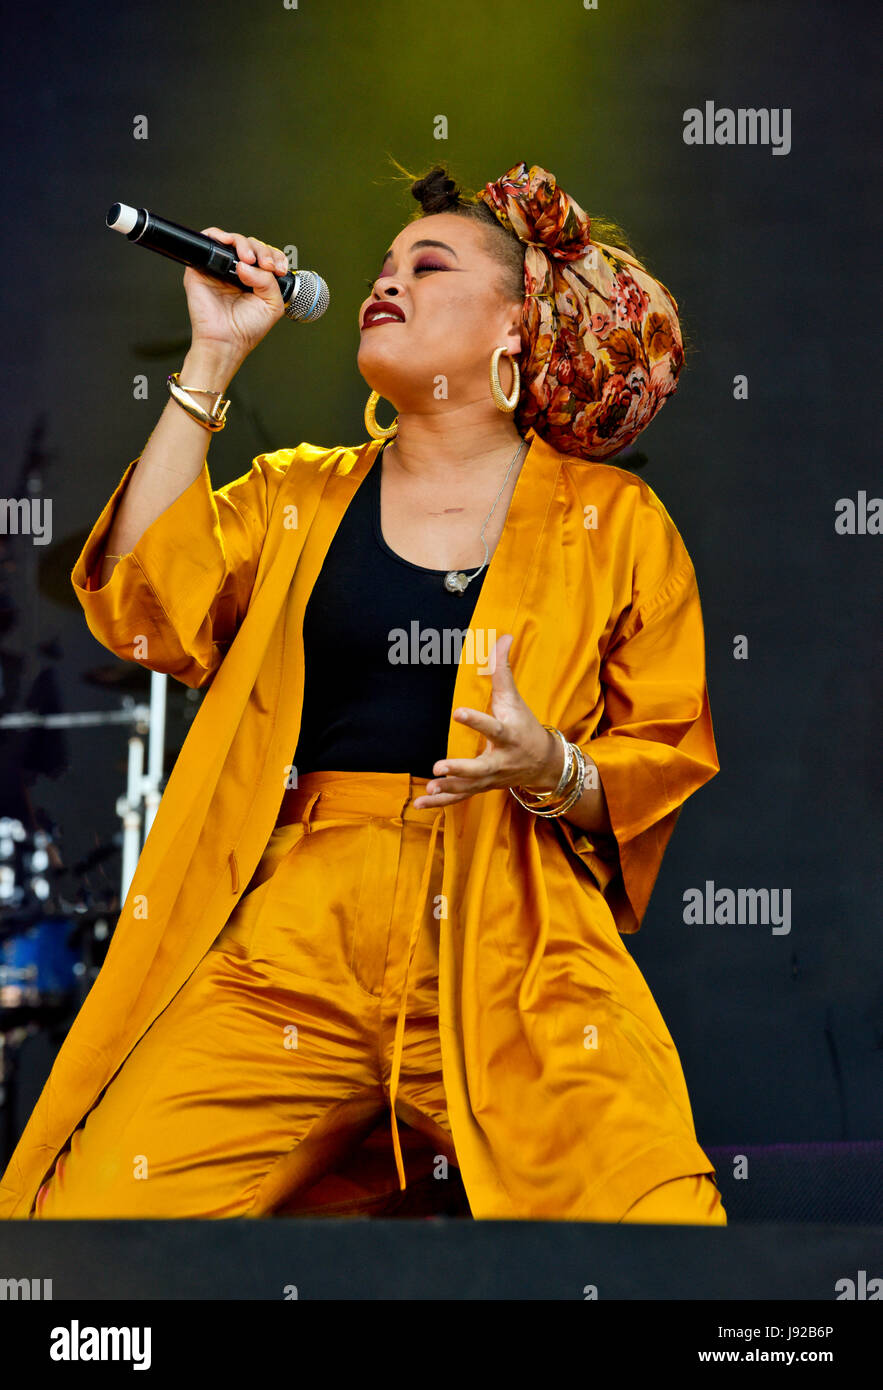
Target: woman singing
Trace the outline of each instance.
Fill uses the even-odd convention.
[[[206,228],[236,250],[244,293],[189,268],[184,275],[193,341],[144,453],[130,463],[78,557],[72,580],[93,634],[113,652],[207,692],[170,778],[102,968],[65,1042],[0,1186],[0,1214],[16,1218],[129,1218],[458,1211],[476,1217],[726,1224],[712,1165],[698,1143],[678,1051],[622,936],[638,930],[682,803],[719,770],[705,682],[703,625],[694,567],[670,515],[646,482],[611,462],[673,393],[684,357],[675,301],[612,232],[593,241],[590,219],[545,170],[520,163],[474,197],[462,195],[441,167],[411,186],[420,208],[376,261],[359,317],[358,369],[372,390],[366,410],[367,443],[326,448],[304,443],[255,458],[248,474],[213,490],[205,457],[210,434],[223,427],[226,389],[244,360],[282,315],[283,253],[252,237]],[[380,395],[398,412],[386,430],[375,419]],[[424,1208],[404,1207],[408,1188],[424,1192]]]

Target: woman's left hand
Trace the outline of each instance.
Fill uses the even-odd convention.
[[[442,758],[433,765],[433,777],[427,784],[427,793],[412,801],[415,808],[445,806],[465,799],[475,793],[497,788],[526,787],[536,792],[554,790],[563,769],[564,755],[560,740],[542,725],[521,697],[516,687],[508,658],[514,635],[505,633],[495,644],[492,666],[492,715],[467,707],[457,707],[452,717],[484,734],[486,744],[479,756],[471,759]]]

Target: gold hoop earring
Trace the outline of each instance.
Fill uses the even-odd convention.
[[[384,429],[377,424],[375,416],[376,406],[380,399],[380,392],[372,391],[365,406],[364,419],[365,427],[372,439],[379,440],[389,439],[395,436],[397,432],[398,417],[396,416],[391,427]]]
[[[499,410],[508,415],[513,414],[517,406],[520,396],[520,372],[517,360],[508,351],[505,347],[498,347],[492,354],[490,362],[490,379],[491,393],[495,404]],[[509,357],[513,372],[513,386],[511,395],[507,397],[503,392],[499,374],[499,360],[504,353]]]

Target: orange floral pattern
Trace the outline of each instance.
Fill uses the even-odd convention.
[[[684,358],[676,299],[633,256],[590,239],[590,218],[545,169],[522,162],[478,193],[504,225],[525,243],[525,297],[522,320],[521,395],[514,419],[522,435],[531,427],[554,449],[594,461],[610,458],[633,441],[675,390]]]

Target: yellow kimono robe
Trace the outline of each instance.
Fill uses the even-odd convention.
[[[475,1218],[566,1218],[617,1222],[637,1199],[662,1181],[715,1169],[698,1143],[678,1054],[655,1001],[620,936],[638,930],[681,804],[719,770],[706,689],[703,624],[693,565],[667,510],[643,480],[612,465],[580,462],[552,449],[531,431],[530,444],[470,626],[514,635],[510,659],[518,690],[537,717],[588,749],[599,768],[616,841],[594,841],[564,820],[536,818],[501,788],[447,806],[443,819],[445,917],[440,918],[439,1030],[449,1118],[464,1185]],[[327,449],[305,444],[256,457],[248,474],[214,491],[207,467],[119,562],[106,586],[98,588],[98,563],[133,460],[95,525],[73,570],[72,581],[94,636],[118,656],[144,663],[207,692],[171,775],[100,973],[76,1018],[0,1185],[0,1215],[24,1217],[57,1156],[140,1038],[178,991],[214,941],[251,877],[276,821],[300,727],[304,676],[302,625],[306,603],[342,514],[377,457],[379,443]],[[491,683],[474,662],[459,663],[452,705],[489,709]],[[452,720],[445,757],[475,757],[483,745],[480,734]]]

